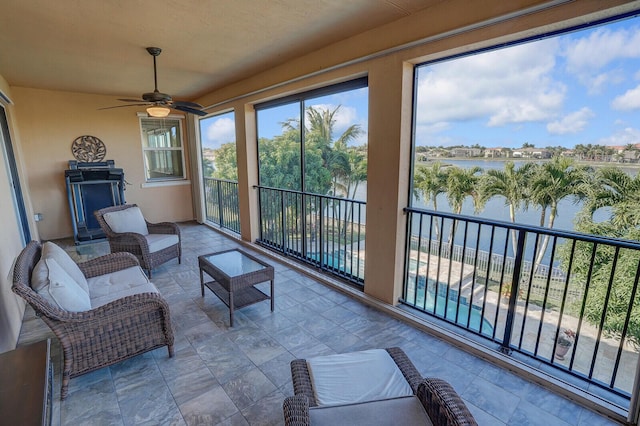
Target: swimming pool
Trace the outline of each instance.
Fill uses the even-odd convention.
[[[438,286],[438,295],[435,294],[435,283],[430,282],[429,288],[425,293],[424,277],[418,280],[418,290],[414,304],[412,295],[409,299],[409,304],[414,306],[430,314],[462,327],[487,336],[492,336],[494,330],[493,326],[482,314],[482,307],[474,305],[469,305],[465,297],[459,297],[456,290],[450,289],[447,296],[446,285],[442,284]]]

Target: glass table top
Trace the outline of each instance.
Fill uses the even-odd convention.
[[[243,253],[234,249],[233,251],[208,255],[204,257],[208,262],[228,276],[232,277],[265,269],[266,266],[248,257]]]

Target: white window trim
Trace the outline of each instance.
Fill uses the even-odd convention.
[[[141,138],[142,158],[142,163],[145,179],[144,183],[141,184],[141,188],[181,185],[190,185],[190,181],[187,177],[186,163],[184,146],[185,147],[183,123],[185,117],[181,115],[171,114],[163,119],[174,119],[178,121],[180,140],[180,147],[154,148],[145,147],[146,138],[142,126],[142,119],[159,120],[163,118],[150,117],[147,113],[138,112],[139,124]],[[146,151],[181,151],[181,156],[183,177],[159,178],[151,179],[147,178],[148,172],[146,165]]]
[[[167,179],[168,180],[155,181],[157,180],[147,182],[140,184],[141,189],[142,188],[165,187],[172,186],[187,185],[191,185],[191,181],[187,179],[175,179],[171,180]]]

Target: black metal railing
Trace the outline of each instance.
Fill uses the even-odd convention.
[[[636,242],[561,231],[412,208],[406,208],[408,223],[404,287],[401,302],[482,337],[478,340],[489,344],[496,343],[502,352],[513,355],[518,354],[550,367],[560,377],[574,377],[587,388],[593,389],[592,385],[605,390],[610,402],[628,410],[631,395],[637,391],[634,382],[639,363],[640,309],[637,293],[640,274],[640,243]]]
[[[260,206],[260,236],[258,242],[269,248],[329,272],[358,285],[362,285],[364,280],[364,245],[366,229],[365,224],[365,202],[342,198],[267,187],[257,186]]]
[[[206,177],[203,178],[204,184],[205,210],[206,220],[237,233],[240,233],[240,223],[238,189],[238,182]]]

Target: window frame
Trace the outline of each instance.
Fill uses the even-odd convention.
[[[148,115],[143,113],[138,115],[139,119],[139,125],[141,138],[142,158],[144,173],[144,186],[160,186],[174,184],[181,184],[188,181],[187,174],[185,152],[184,129],[183,125],[184,117],[179,115],[170,115],[164,118],[149,117]],[[145,120],[158,122],[168,120],[174,120],[177,124],[178,130],[176,134],[180,145],[176,147],[151,147],[146,134],[143,128],[143,121]],[[160,177],[154,178],[150,177],[150,171],[147,167],[147,152],[179,152],[182,170],[182,176]]]
[[[258,187],[263,185],[261,173],[259,135],[259,121],[258,116],[260,111],[291,104],[299,103],[300,129],[300,187],[296,189],[307,194],[305,178],[306,176],[305,166],[305,128],[304,124],[306,107],[306,101],[326,96],[363,88],[369,88],[368,75],[366,75],[348,80],[304,91],[262,102],[254,104],[256,132],[256,153],[257,175]]]

